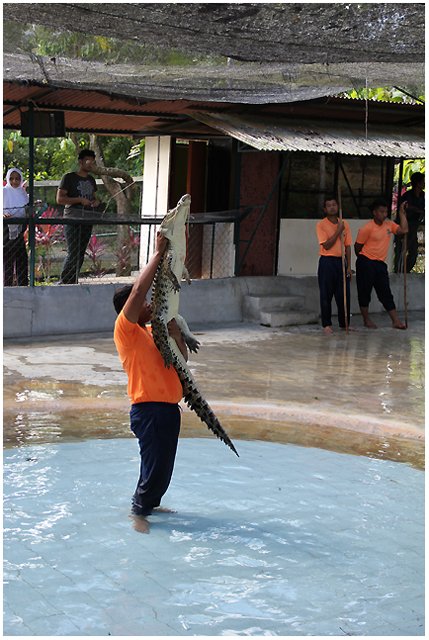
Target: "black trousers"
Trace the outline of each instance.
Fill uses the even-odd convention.
[[[374,289],[379,300],[387,312],[396,309],[390,285],[386,262],[376,260],[372,260],[364,256],[359,255],[356,261],[356,279],[358,295],[358,299],[360,307],[368,308],[370,302],[372,289]]]
[[[180,426],[180,407],[176,404],[153,402],[145,402],[132,405],[130,413],[131,429],[139,441],[140,453],[140,475],[132,501],[132,512],[137,515],[149,515],[155,507],[159,506],[162,497],[168,489],[172,476],[177,448]]]
[[[320,256],[318,268],[318,278],[320,297],[321,318],[322,326],[324,327],[332,325],[332,300],[334,296],[338,311],[338,321],[340,327],[345,328],[344,297],[342,259],[341,257],[327,256]],[[346,278],[347,325],[350,321],[350,281]]]
[[[74,284],[78,283],[79,273],[83,263],[86,249],[92,233],[92,225],[82,224],[73,225],[71,224],[64,224],[64,230],[67,246],[67,255],[62,270],[60,278],[60,282],[64,284]]]
[[[16,281],[18,286],[28,286],[29,282],[28,269],[28,256],[23,233],[21,233],[15,240],[7,240],[3,247],[4,286],[13,286],[14,282],[14,271],[16,274]]]

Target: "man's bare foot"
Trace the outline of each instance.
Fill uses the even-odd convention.
[[[331,326],[327,326],[323,328],[323,332],[325,335],[329,335],[333,334],[333,330]]]
[[[365,321],[364,324],[365,327],[371,329],[377,329],[377,325],[371,320],[369,320],[369,319]]]
[[[148,520],[143,516],[136,515],[132,513],[129,517],[133,523],[133,528],[138,532],[146,534],[149,534],[150,528]]]
[[[177,511],[166,507],[155,507],[153,510],[154,513],[177,513]]]
[[[392,323],[392,328],[400,329],[401,330],[405,330],[407,329],[406,325],[399,321]]]

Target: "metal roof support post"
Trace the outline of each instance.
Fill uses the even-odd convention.
[[[338,153],[334,153],[334,178],[333,193],[336,194],[338,193],[339,179],[339,158]]]
[[[403,184],[403,171],[404,161],[402,157],[400,160],[399,174],[398,179],[397,202],[396,205],[396,217],[400,216],[399,215],[400,202],[401,192]]]
[[[362,207],[363,203],[363,196],[365,188],[365,176],[367,163],[366,158],[364,155],[361,160],[361,187],[359,193],[359,199],[358,203],[359,207],[359,218],[361,217],[360,212],[360,208]]]
[[[211,244],[210,265],[210,279],[214,278],[213,277],[213,267],[214,261],[215,241],[215,237],[216,225],[214,222],[212,225]]]
[[[393,186],[394,182],[394,160],[391,158],[386,158],[385,161],[386,162],[385,181],[384,191],[387,202],[391,203],[392,199]]]
[[[360,211],[358,202],[357,202],[351,185],[346,173],[342,162],[340,158],[339,160],[339,166],[343,175],[348,189],[350,193],[350,195],[357,211],[359,218],[360,216]]]
[[[395,250],[394,259],[394,267],[393,269],[395,273],[401,273],[402,269],[404,256],[403,253],[403,239],[396,236],[394,246]],[[403,169],[404,161],[402,157],[400,161],[397,188],[396,215],[395,216],[395,221],[397,221],[399,217],[399,213],[400,201],[401,194],[403,181]]]
[[[239,210],[240,206],[241,173],[241,155],[238,150],[238,140],[232,139],[233,166],[232,185],[233,190],[232,195],[233,207]],[[238,221],[234,221],[234,230],[233,232],[235,249],[234,272],[234,276],[238,276],[240,267],[240,232],[241,218]]]
[[[408,329],[408,317],[407,294],[407,284],[406,279],[407,275],[407,233],[405,233],[401,239],[397,238],[398,243],[396,248],[394,270],[398,273],[403,273],[403,283],[404,315],[405,325]],[[399,224],[399,213],[402,187],[403,185],[403,175],[404,159],[400,158],[400,163],[398,181],[398,186],[396,208],[396,219]]]
[[[319,189],[318,206],[318,210],[321,211],[323,210],[324,201],[326,194],[326,155],[322,152],[319,159]]]
[[[290,152],[288,151],[281,154],[281,166],[283,170],[282,177],[279,185],[280,195],[278,203],[279,207],[277,218],[276,233],[276,241],[275,250],[273,258],[273,271],[274,275],[278,275],[279,246],[281,222],[281,212],[282,210],[286,211],[286,205],[289,193],[291,174],[291,159]],[[286,194],[285,203],[282,202],[282,193],[281,193],[283,181],[283,177],[286,172],[286,167],[288,171],[286,186]]]
[[[291,153],[292,152],[288,151],[284,153],[284,161],[287,165],[288,170],[286,180],[286,185],[284,191],[284,199],[282,203],[282,211],[287,212],[288,203],[289,199],[291,181],[292,165],[292,160]]]
[[[35,283],[35,236],[34,213],[34,108],[32,102],[29,105],[29,186],[29,235],[29,250],[30,254],[29,258],[29,285],[33,287]]]

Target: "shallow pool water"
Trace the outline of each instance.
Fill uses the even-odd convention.
[[[239,441],[240,459],[217,440],[188,438],[180,440],[175,473],[164,504],[178,512],[151,515],[149,535],[135,531],[129,518],[129,501],[137,479],[138,459],[137,442],[129,439],[91,440],[73,443],[29,445],[4,451],[4,544],[5,576],[4,635],[192,635],[424,635],[423,514],[423,473],[407,465],[287,444],[255,441]]]
[[[4,558],[5,562],[4,627],[5,635],[138,635],[287,635],[423,635],[424,356],[424,318],[411,316],[408,332],[393,331],[382,318],[379,330],[324,336],[318,326],[274,330],[254,325],[202,328],[198,333],[204,347],[189,361],[198,385],[233,440],[240,459],[214,437],[192,412],[184,411],[176,469],[164,503],[178,512],[151,515],[149,536],[136,531],[129,517],[130,500],[138,476],[138,447],[129,429],[126,383],[111,337],[71,336],[45,341],[7,343],[4,348],[4,499]]]

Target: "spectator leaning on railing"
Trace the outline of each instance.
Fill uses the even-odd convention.
[[[14,282],[14,272],[16,275],[16,281],[19,286],[28,286],[29,281],[28,276],[28,257],[24,238],[25,224],[4,224],[3,249],[4,286],[12,286]],[[23,186],[23,179],[22,172],[17,168],[14,167],[8,170],[6,177],[6,183],[3,189],[3,213],[4,219],[14,217],[25,218],[25,207],[29,201],[29,197]]]
[[[57,204],[64,205],[64,218],[94,218],[101,202],[94,196],[97,189],[95,179],[89,174],[95,161],[95,152],[85,148],[78,154],[79,167],[78,171],[65,174],[62,179],[58,188],[56,200]],[[64,224],[64,230],[67,246],[67,254],[61,274],[59,284],[77,284],[80,270],[84,260],[86,249],[92,233],[92,225],[85,223],[80,224]]]

